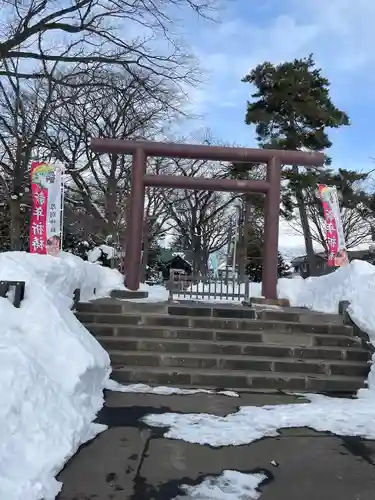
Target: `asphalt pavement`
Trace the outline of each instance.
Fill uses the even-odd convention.
[[[262,500],[375,500],[375,442],[363,440],[355,437],[339,437],[303,428],[284,430],[278,437],[264,439],[246,446],[231,446],[218,449],[164,438],[162,429],[148,427],[140,421],[141,417],[150,413],[178,412],[187,413],[205,412],[223,416],[236,410],[238,406],[304,402],[291,396],[264,394],[243,394],[240,399],[223,396],[200,394],[189,396],[165,396],[142,394],[107,393],[105,406],[98,417],[99,422],[108,425],[108,430],[86,445],[69,461],[59,477],[64,486],[58,500],[171,500],[181,493],[180,488],[182,484],[197,485],[208,476],[220,475],[223,470],[230,469],[246,473],[262,472],[267,478],[260,487]]]

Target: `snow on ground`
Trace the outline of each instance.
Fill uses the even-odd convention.
[[[146,384],[131,384],[123,385],[109,379],[106,384],[105,389],[118,392],[129,393],[143,393],[159,395],[183,395],[206,394],[213,394],[231,397],[239,397],[239,394],[233,391],[227,390],[218,391],[205,389],[189,389],[167,386],[160,386],[152,387]]]
[[[257,407],[247,406],[240,407],[239,411],[223,417],[207,414],[185,414],[169,413],[157,415],[148,415],[143,419],[146,424],[157,427],[167,427],[168,431],[163,436],[167,438],[180,439],[190,443],[196,443],[213,447],[234,446],[249,444],[264,437],[273,437],[278,435],[278,430],[285,428],[308,427],[324,432],[330,432],[337,435],[357,436],[370,439],[375,439],[375,397],[368,397],[357,399],[337,399],[319,395],[303,395],[312,402],[306,403]]]
[[[180,414],[172,413],[145,416],[144,420],[148,425],[168,428],[165,437],[184,440],[193,443],[208,444],[214,447],[247,444],[265,437],[276,436],[279,429],[295,427],[310,427],[318,431],[328,431],[338,435],[358,436],[375,440],[375,381],[374,364],[372,366],[368,381],[368,388],[359,391],[356,399],[339,399],[318,395],[304,395],[311,403],[306,403],[274,406],[252,407],[241,406],[238,412],[223,417],[207,414]],[[292,306],[307,307],[313,310],[331,313],[337,313],[340,300],[348,300],[351,304],[348,312],[355,323],[368,334],[371,341],[375,346],[375,309],[373,305],[375,294],[375,266],[361,261],[354,261],[349,265],[342,268],[329,275],[317,278],[291,280],[285,279],[279,280],[278,291],[279,298],[288,298]]]
[[[129,302],[137,302],[145,303],[143,302],[151,303],[166,302],[169,298],[169,292],[164,286],[160,285],[154,285],[150,286],[150,285],[144,283],[140,283],[139,291],[148,291],[148,297],[141,299],[119,299]],[[123,285],[123,289],[127,290]]]
[[[257,489],[266,478],[264,474],[257,473],[253,474],[247,474],[231,470],[224,470],[220,476],[216,477],[208,477],[200,484],[196,486],[183,485],[179,487],[185,494],[179,495],[173,500],[185,500],[189,499],[204,500],[255,500],[259,498],[260,494]]]
[[[166,302],[169,297],[169,292],[164,286],[160,285],[156,285],[150,286],[141,282],[139,290],[142,291],[148,291],[148,298],[144,299],[132,299],[133,301],[142,302]]]
[[[49,500],[55,498],[61,486],[54,477],[81,444],[103,431],[106,427],[92,423],[103,404],[103,389],[111,372],[109,356],[76,318],[71,310],[73,291],[80,287],[82,298],[87,300],[93,297],[93,290],[96,289],[96,297],[105,296],[114,288],[121,288],[123,279],[120,273],[84,261],[70,254],[61,253],[60,257],[33,255],[21,252],[0,253],[0,279],[10,281],[26,281],[25,297],[19,309],[15,308],[8,299],[0,298],[1,335],[0,342],[0,499],[15,500]]]

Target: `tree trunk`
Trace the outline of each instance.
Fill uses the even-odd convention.
[[[243,228],[241,227],[242,223],[243,206],[238,206],[237,204],[236,209],[236,222],[234,238],[233,256],[232,265],[232,271],[234,275],[238,277],[237,268],[239,271],[239,263],[241,255],[241,232]]]
[[[116,236],[117,210],[117,204],[116,181],[113,177],[108,179],[105,204],[106,206],[106,217],[107,219],[106,236],[112,236],[114,240]]]
[[[202,247],[201,228],[198,224],[196,227],[195,225],[194,231],[192,237],[193,261],[193,274],[196,275],[200,273],[201,272],[202,256]]]
[[[147,268],[149,253],[150,237],[151,229],[149,221],[148,221],[144,223],[143,232],[143,251],[141,267],[141,282],[145,282],[146,281],[147,273]]]
[[[304,203],[303,194],[301,187],[296,187],[295,194],[297,201],[301,223],[303,231],[307,260],[308,272],[308,276],[313,276],[316,274],[316,270],[315,255],[313,247],[313,243],[310,230],[307,214]],[[292,166],[293,173],[298,174],[298,166]]]
[[[22,249],[21,236],[21,223],[22,217],[21,219],[20,203],[19,199],[13,200],[12,198],[10,201],[10,212],[11,216],[10,231],[10,247],[12,251],[18,251]]]
[[[206,248],[202,248],[201,253],[201,260],[200,271],[203,276],[208,276],[209,272],[209,253]]]
[[[230,224],[228,231],[228,242],[227,246],[226,263],[226,268],[228,269],[230,266],[232,262],[232,257],[233,237],[233,224],[231,221]]]
[[[250,225],[249,217],[250,211],[250,197],[244,195],[243,202],[243,212],[241,224],[242,224],[241,238],[241,242],[240,246],[241,250],[239,258],[239,278],[240,282],[244,282],[246,273],[247,261],[247,256],[248,244]]]

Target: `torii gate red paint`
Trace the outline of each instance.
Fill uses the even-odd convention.
[[[262,294],[266,298],[273,299],[277,298],[278,231],[279,227],[280,193],[281,165],[318,166],[323,165],[325,156],[321,153],[263,149],[238,148],[130,140],[102,139],[92,139],[90,148],[96,153],[125,154],[132,155],[132,176],[129,217],[126,236],[125,286],[131,290],[138,290],[140,282],[141,266],[142,234],[144,211],[145,187],[150,186],[199,190],[205,190],[247,193],[260,193],[266,195],[265,212]],[[234,162],[267,163],[267,176],[265,181],[239,180],[160,175],[146,175],[146,167],[147,157],[161,157]]]

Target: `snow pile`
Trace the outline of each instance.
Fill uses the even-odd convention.
[[[360,303],[368,304],[367,294],[375,292],[375,266],[363,261],[355,260],[348,265],[340,268],[330,274],[319,277],[313,277],[305,279],[300,278],[296,278],[292,280],[283,278],[278,281],[278,297],[289,299],[292,306],[305,307],[318,311],[329,313],[338,313],[338,303],[342,300],[347,300],[358,307]],[[371,323],[375,326],[375,312]]]
[[[339,301],[350,301],[348,312],[353,322],[363,331],[368,334],[371,342],[375,347],[375,309],[373,303],[375,296],[375,266],[363,261],[356,260],[328,275],[320,277],[314,277],[306,279],[280,279],[278,285],[278,297],[289,299],[291,306],[306,307],[312,310],[328,313],[338,313]],[[374,399],[375,397],[375,370],[373,364],[368,381],[370,388],[374,388]]]
[[[257,489],[266,478],[264,474],[257,473],[253,474],[245,474],[237,471],[229,470],[224,470],[221,476],[217,477],[208,477],[199,485],[195,486],[183,485],[180,488],[186,495],[179,495],[173,499],[176,500],[192,499],[200,500],[255,500],[259,498],[260,494]]]
[[[131,299],[138,302],[164,302],[168,301],[169,296],[169,292],[164,286],[160,285],[153,285],[151,286],[141,282],[139,289],[141,291],[148,291],[148,299]]]
[[[167,386],[162,386],[152,387],[146,384],[138,383],[140,384],[132,384],[122,385],[113,380],[108,380],[105,388],[109,390],[126,393],[138,393],[160,395],[183,395],[206,394],[210,394],[221,395],[231,397],[239,397],[239,394],[233,391],[225,390],[218,391],[205,389],[189,389]]]
[[[61,253],[60,257],[33,255],[20,252],[0,253],[0,279],[10,281],[26,281],[25,296],[20,309],[16,309],[8,299],[0,298],[1,327],[0,332],[0,498],[12,500],[47,500],[55,498],[61,487],[54,477],[80,445],[102,431],[105,427],[92,423],[103,403],[103,388],[109,377],[111,369],[108,355],[75,317],[70,309],[74,290],[80,287],[83,298],[91,299],[95,287],[97,296],[106,296],[112,289],[122,287],[122,276],[117,272],[86,262],[70,254]]]
[[[52,280],[54,274],[58,274],[58,279],[62,281],[69,292],[68,293],[69,297],[70,289],[74,287],[81,290],[80,301],[88,301],[96,298],[108,296],[111,290],[124,290],[124,277],[119,271],[103,267],[96,264],[84,261],[80,258],[69,253],[64,252],[60,252],[58,260],[54,259],[44,271],[48,276],[48,280]],[[33,261],[34,270],[38,268],[38,273],[45,268],[45,261],[40,261],[37,266],[37,261]],[[64,278],[64,270],[61,266],[67,267],[68,277]],[[13,252],[1,255],[14,255],[18,253]],[[26,254],[21,254],[30,257],[34,257],[34,255]]]
[[[103,259],[104,258],[108,260],[114,259],[116,256],[116,252],[115,248],[104,244],[102,244],[88,251],[87,254],[88,261],[92,263],[100,263]]]

